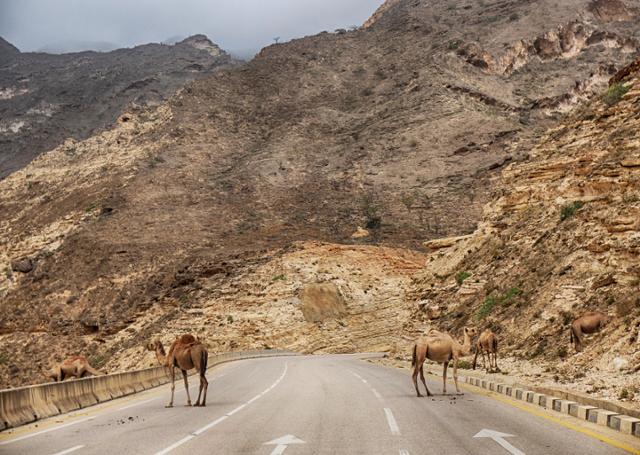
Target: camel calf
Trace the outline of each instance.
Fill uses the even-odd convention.
[[[473,362],[473,369],[476,369],[478,354],[481,353],[483,361],[483,368],[488,371],[495,369],[497,372],[498,368],[497,364],[498,342],[497,336],[493,333],[491,329],[486,329],[481,334],[476,345],[476,350]],[[485,353],[489,360],[489,369],[487,370],[486,366]]]
[[[582,351],[583,337],[584,334],[592,334],[600,331],[607,321],[607,317],[604,313],[595,311],[597,312],[587,312],[572,322],[570,332],[570,340],[575,345],[576,352]]]
[[[80,378],[89,375],[93,375],[97,376],[103,374],[91,367],[91,366],[85,357],[81,356],[72,356],[55,366],[49,371],[48,375],[54,382],[60,382],[69,377],[73,377]]]

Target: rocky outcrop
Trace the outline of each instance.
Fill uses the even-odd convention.
[[[503,352],[521,359],[533,359],[547,368],[547,381],[576,381],[577,387],[591,393],[602,392],[614,399],[623,387],[636,387],[638,382],[623,378],[598,376],[620,357],[629,358],[633,369],[640,367],[640,358],[636,353],[636,328],[640,325],[640,222],[640,179],[638,163],[640,142],[637,132],[640,126],[636,105],[640,100],[640,75],[637,62],[612,77],[618,97],[605,103],[597,97],[549,131],[532,150],[528,161],[509,165],[502,173],[494,201],[485,206],[483,220],[474,234],[432,254],[423,277],[417,279],[414,299],[426,299],[446,309],[438,322],[441,328],[455,329],[469,323],[492,327],[499,335]],[[611,320],[602,334],[589,341],[584,352],[576,355],[569,341],[569,325],[574,318],[589,310],[599,310],[609,314]],[[417,308],[408,327],[429,323],[430,315]],[[464,276],[464,285],[455,279]]]

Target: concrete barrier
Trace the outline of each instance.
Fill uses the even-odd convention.
[[[637,414],[633,412],[625,414],[626,408],[619,405],[590,397],[585,398],[576,393],[566,392],[556,394],[551,389],[524,384],[505,376],[500,377],[501,382],[497,383],[491,378],[481,374],[469,373],[466,377],[464,382],[481,388],[544,408],[548,410],[568,415],[600,425],[628,434],[640,437],[640,418],[630,414]],[[429,366],[427,370],[431,375],[441,376],[440,369]]]
[[[40,419],[75,410],[158,386],[170,381],[168,367],[153,367],[146,369],[78,379],[61,382],[36,385],[12,389],[0,390],[0,431],[9,428],[13,428]],[[267,351],[249,351],[220,354],[209,356],[208,368],[227,362],[246,359],[281,356],[298,355],[289,351],[269,350]]]

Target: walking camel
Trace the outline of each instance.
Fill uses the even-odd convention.
[[[188,370],[194,369],[199,373],[200,381],[198,397],[194,406],[206,406],[206,398],[208,386],[208,382],[205,375],[207,369],[208,353],[204,344],[191,334],[186,334],[177,338],[172,344],[167,355],[161,342],[157,340],[151,343],[147,347],[148,349],[155,352],[158,362],[163,366],[170,368],[172,384],[171,387],[171,398],[166,407],[173,407],[174,394],[175,388],[175,367],[179,368],[182,373],[187,396],[187,407],[192,405],[189,391],[187,375]],[[202,402],[199,401],[202,394]]]
[[[453,360],[453,376],[457,394],[461,394],[458,384],[457,377],[457,370],[459,358],[470,354],[472,339],[477,333],[477,329],[472,327],[466,327],[463,329],[464,335],[464,340],[462,345],[448,334],[432,330],[425,336],[418,339],[413,348],[412,361],[413,371],[412,378],[418,398],[422,396],[419,390],[417,379],[418,373],[420,373],[420,378],[427,392],[427,397],[432,395],[427,386],[424,376],[423,365],[426,359],[428,359],[443,364],[443,394],[446,394],[446,386],[447,370],[449,361]]]
[[[582,351],[583,337],[584,334],[592,334],[597,332],[602,329],[607,320],[607,316],[601,312],[596,311],[594,312],[587,312],[572,322],[570,330],[570,340],[574,344],[576,352]]]
[[[498,344],[498,339],[491,329],[485,329],[481,334],[476,344],[476,350],[473,362],[473,369],[476,369],[478,354],[482,353],[483,367],[485,370],[490,371],[494,369],[498,370],[497,362]],[[489,362],[489,369],[487,370],[486,365],[485,354],[487,355]]]
[[[47,376],[56,382],[60,382],[70,377],[82,378],[89,375],[93,375],[97,376],[102,374],[91,366],[85,357],[81,356],[72,356],[51,368]]]

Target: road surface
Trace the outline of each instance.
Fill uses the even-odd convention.
[[[360,360],[355,356],[300,356],[244,360],[219,366],[207,372],[210,381],[207,408],[184,407],[186,399],[182,382],[176,382],[175,408],[164,408],[168,395],[168,385],[0,434],[0,453],[37,455],[88,454],[260,454],[271,455],[334,454],[475,454],[481,455],[512,454],[563,454],[617,455],[629,452],[559,424],[541,414],[550,412],[537,408],[536,414],[509,404],[506,399],[498,400],[475,388],[466,388],[464,396],[436,396],[432,398],[416,398],[408,372],[381,366]],[[441,394],[441,380],[428,377],[429,389]],[[193,401],[197,392],[197,378],[190,377]],[[633,448],[634,439],[626,439],[627,448]]]

